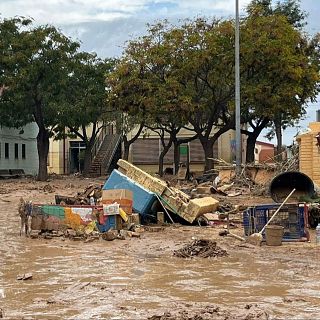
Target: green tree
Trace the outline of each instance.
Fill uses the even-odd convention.
[[[85,144],[84,159],[84,168],[83,173],[88,175],[92,159],[92,150],[99,134],[110,122],[115,121],[115,116],[109,105],[106,105],[107,92],[105,82],[105,76],[113,70],[115,63],[114,59],[108,60],[104,60],[97,58],[95,54],[91,54],[84,52],[76,54],[72,62],[72,72],[68,75],[67,82],[67,89],[63,102],[59,105],[60,115],[61,115],[58,130],[58,139],[63,135],[74,135],[81,139]]]
[[[182,26],[183,34],[182,52],[181,52],[183,64],[180,68],[182,72],[181,82],[185,84],[194,107],[194,111],[189,120],[203,147],[205,158],[205,170],[210,170],[213,166],[213,146],[221,135],[234,127],[234,108],[232,102],[234,98],[234,26],[232,21],[223,21],[212,19],[199,18],[194,21],[189,22]]]
[[[247,162],[254,161],[254,147],[256,139],[265,127],[272,126],[278,141],[278,152],[281,153],[282,139],[282,129],[292,125],[305,114],[305,108],[308,101],[314,101],[318,91],[319,72],[318,51],[315,44],[317,39],[310,40],[302,30],[306,13],[300,9],[299,1],[289,0],[272,6],[272,0],[256,0],[251,2],[247,9],[248,15],[243,21],[241,33],[242,99],[243,110],[242,117],[251,125],[251,130],[244,131],[248,134],[247,147]]]
[[[59,122],[58,106],[62,103],[63,93],[66,89],[67,79],[70,72],[70,61],[79,47],[78,43],[71,40],[55,28],[51,26],[45,26],[33,27],[31,21],[21,18],[5,19],[0,21],[1,51],[1,82],[7,88],[1,96],[0,113],[1,118],[5,125],[12,127],[20,127],[34,121],[38,127],[37,144],[39,161],[38,180],[47,180],[47,161],[49,146],[49,139]],[[4,122],[4,115],[10,114]]]
[[[159,172],[162,176],[163,168],[163,160],[178,132],[187,121],[187,115],[190,108],[190,104],[185,98],[184,91],[184,87],[178,80],[176,75],[177,71],[174,67],[175,61],[179,56],[176,51],[176,47],[170,36],[170,26],[165,22],[149,26],[148,35],[129,42],[126,48],[124,56],[121,60],[114,73],[108,79],[114,99],[114,102],[119,106],[121,111],[126,113],[126,119],[135,119],[136,124],[140,118],[140,127],[133,139],[128,140],[124,137],[127,146],[135,140],[141,132],[143,125],[159,134],[163,147],[159,160]],[[166,135],[170,136],[167,144],[166,139]]]
[[[305,19],[307,17],[307,13],[301,9],[300,4],[300,0],[292,0],[278,1],[274,6],[272,0],[253,0],[247,7],[247,13],[252,17],[267,16],[275,14],[285,16],[289,23],[296,28],[302,28],[306,24]]]
[[[112,96],[122,110],[143,120],[145,125],[154,129],[164,138],[166,133],[169,138],[166,143],[178,145],[177,133],[183,127],[191,129],[202,144],[206,160],[206,169],[212,168],[213,146],[222,133],[234,128],[234,21],[224,21],[199,18],[194,21],[185,21],[181,26],[173,26],[166,23],[160,23],[150,27],[147,35],[137,40],[129,42],[124,55],[116,69],[109,79]],[[298,119],[303,113],[303,107],[308,100],[314,98],[317,92],[318,68],[317,40],[311,41],[282,14],[260,14],[258,10],[242,21],[241,34],[241,69],[243,105],[242,112],[242,123],[249,123],[254,131],[244,130],[248,137],[249,148],[253,153],[255,141],[261,132],[269,123],[274,122],[274,115],[280,113],[286,115],[286,119]],[[168,145],[163,145],[163,153],[168,149]]]
[[[148,100],[146,95],[147,91],[147,85],[143,81],[143,74],[145,71],[143,67],[139,70],[137,70],[138,64],[123,56],[116,65],[114,71],[106,75],[106,83],[109,93],[107,97],[106,104],[113,109],[116,116],[116,125],[118,132],[120,132],[124,146],[122,157],[123,159],[128,160],[130,147],[139,137],[144,128],[146,121],[146,105],[148,105]],[[128,138],[129,133],[134,131],[137,126],[138,129],[131,138]]]
[[[221,134],[234,127],[234,112],[230,104],[234,94],[234,55],[233,51],[234,33],[232,22],[201,19],[193,21],[186,21],[180,26],[173,26],[163,22],[150,27],[147,35],[135,41],[130,41],[126,49],[125,55],[117,70],[112,88],[113,92],[125,111],[130,110],[135,113],[142,110],[143,117],[148,116],[149,126],[158,132],[163,144],[163,151],[160,156],[159,172],[161,172],[162,159],[173,143],[176,167],[178,163],[178,145],[187,141],[178,139],[177,134],[183,127],[193,132],[191,139],[199,138],[204,150],[206,161],[206,169],[212,168],[213,146]],[[169,137],[166,141],[165,136]]]

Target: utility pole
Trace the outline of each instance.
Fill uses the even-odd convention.
[[[239,32],[239,0],[235,0],[235,6],[236,10],[235,17],[236,15],[235,26],[235,117],[236,139],[236,173],[239,174],[241,173],[241,153],[242,155],[241,146],[241,141],[240,118],[240,77],[239,54],[239,50],[240,44],[239,37],[240,39]]]

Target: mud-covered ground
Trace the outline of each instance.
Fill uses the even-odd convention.
[[[255,247],[241,242],[233,238],[217,236],[222,227],[205,227],[176,225],[167,227],[161,232],[145,232],[138,238],[110,241],[99,240],[87,243],[58,238],[50,239],[31,239],[19,236],[19,218],[17,214],[18,201],[21,196],[39,203],[53,203],[55,192],[71,196],[93,182],[102,183],[104,181],[71,177],[43,183],[28,179],[0,181],[0,307],[4,319],[148,319],[159,320],[188,319],[198,320],[206,319],[320,319],[320,246],[315,246],[313,233],[312,243],[292,243],[277,247]],[[182,247],[190,241],[202,238],[217,241],[218,245],[229,253],[227,257],[184,259],[173,256],[173,251]],[[34,278],[24,281],[16,280],[17,274],[32,273]],[[242,197],[233,201],[244,204],[247,199]],[[240,227],[233,231],[241,235],[242,231]],[[48,184],[54,189],[42,188]]]

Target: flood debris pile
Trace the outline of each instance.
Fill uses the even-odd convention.
[[[215,241],[208,240],[204,239],[198,239],[200,240],[195,240],[188,244],[182,248],[174,251],[173,255],[180,258],[189,258],[198,257],[202,258],[217,257],[223,257],[228,255],[227,251],[219,247]]]
[[[116,183],[119,183],[119,179],[121,179],[121,183],[126,183],[131,188],[137,188],[146,190],[152,193],[161,203],[166,210],[172,212],[177,216],[187,222],[192,223],[196,220],[196,218],[203,214],[215,211],[219,205],[219,201],[210,196],[203,197],[202,199],[191,199],[189,195],[176,188],[169,186],[166,182],[151,175],[145,172],[139,168],[124,160],[120,159],[117,163],[119,167],[119,171],[114,170],[109,179],[112,180],[114,175],[118,175]],[[124,182],[124,176],[126,177]]]
[[[247,194],[258,196],[267,196],[269,193],[269,186],[272,179],[282,173],[290,171],[296,172],[299,171],[298,165],[298,159],[297,155],[295,155],[285,161],[279,161],[275,158],[269,163],[261,163],[257,164],[251,163],[242,165],[242,169],[239,174],[235,174],[235,166],[220,159],[213,159],[215,163],[215,169],[205,172],[201,177],[196,177],[193,181],[194,186],[190,193],[192,198],[198,198],[210,194],[216,195],[220,201],[224,197],[235,197]]]
[[[272,214],[276,212],[277,208],[280,208],[275,218],[271,224],[283,227],[284,231],[282,240],[288,242],[295,242],[310,241],[310,235],[308,230],[308,226],[315,228],[320,221],[318,211],[315,207],[316,197],[315,189],[316,186],[310,177],[303,173],[298,171],[297,162],[297,157],[296,155],[288,160],[262,164],[249,164],[243,165],[240,174],[235,175],[235,167],[224,162],[218,163],[211,175],[207,174],[194,181],[189,186],[193,188],[189,193],[184,185],[184,189],[193,198],[202,199],[203,196],[212,195],[219,200],[219,208],[213,213],[206,213],[197,218],[199,225],[205,225],[214,226],[226,222],[227,226],[227,230],[220,233],[222,235],[229,235],[239,240],[244,241],[248,239],[230,232],[230,228],[236,226],[235,223],[243,223],[245,236],[249,236],[254,233],[262,232],[265,240],[267,238],[263,228],[271,218]],[[258,196],[270,196],[275,203],[265,204],[254,204],[250,206],[244,206],[234,205],[230,207],[228,201],[235,203],[236,199],[239,195]],[[280,207],[282,202],[293,189],[295,190],[294,194],[290,196],[290,203],[282,208]],[[230,214],[234,215],[231,222],[230,218]],[[231,201],[232,196],[236,198]]]
[[[31,219],[31,230],[29,234],[31,238],[39,238],[50,239],[58,237],[67,238],[74,240],[82,240],[89,242],[100,239],[111,241],[117,239],[123,240],[127,237],[140,237],[140,233],[144,231],[140,226],[140,215],[132,210],[133,197],[132,192],[124,189],[102,190],[101,186],[93,185],[89,185],[84,191],[78,194],[77,198],[56,195],[56,204],[32,204],[32,208],[28,215]],[[75,202],[82,202],[80,205]]]
[[[219,201],[212,196],[206,196],[194,199],[177,188],[171,186],[164,181],[147,173],[128,162],[120,159],[118,162],[119,170],[113,170],[104,185],[91,184],[83,191],[78,193],[74,196],[55,195],[55,204],[33,204],[31,216],[31,238],[41,237],[47,239],[62,237],[77,240],[93,241],[100,235],[109,232],[101,238],[108,240],[121,239],[128,237],[140,237],[140,232],[136,230],[158,231],[164,228],[157,228],[167,222],[201,223],[196,219],[203,216],[206,224],[215,224],[216,217],[212,222],[206,215],[215,213],[218,209],[224,211],[223,206],[219,206]],[[143,229],[140,225],[154,223],[156,227]]]
[[[125,234],[133,237],[137,236],[135,228],[141,224],[154,223],[159,226],[167,222],[197,223],[197,218],[206,214],[215,212],[219,207],[219,201],[211,196],[206,196],[199,199],[194,199],[177,188],[172,187],[165,181],[155,177],[126,161],[120,159],[118,163],[119,169],[112,172],[104,185],[90,185],[82,192],[78,192],[75,196],[55,195],[55,204],[33,204],[31,228],[33,232],[32,237],[43,236],[48,239],[52,237],[61,236],[76,239],[87,238],[96,232],[101,234],[113,230],[126,230]],[[110,235],[103,238],[110,239],[115,237]],[[74,231],[66,233],[67,229]],[[122,239],[124,235],[116,237]]]
[[[31,238],[39,238],[50,239],[59,237],[66,238],[73,240],[83,240],[86,242],[102,239],[110,241],[117,239],[123,240],[127,237],[140,237],[140,234],[145,230],[140,227],[140,220],[139,215],[134,213],[126,214],[117,203],[110,205],[81,206],[79,205],[43,205],[35,204],[33,205],[31,221],[31,230],[29,234]]]
[[[272,174],[260,167],[254,166],[246,166],[239,175],[235,178],[233,167],[220,168],[218,175],[212,174],[202,177],[201,181],[206,180],[193,189],[190,195],[173,186],[165,181],[151,175],[121,158],[118,162],[119,170],[113,170],[104,185],[89,185],[83,192],[79,192],[74,197],[55,195],[56,205],[38,204],[33,204],[31,228],[33,232],[32,237],[42,236],[47,239],[58,236],[66,237],[76,240],[92,241],[105,234],[102,238],[106,240],[123,239],[127,237],[140,237],[140,233],[135,230],[156,231],[163,229],[147,229],[140,228],[140,224],[146,224],[155,223],[158,227],[167,222],[190,223],[201,225],[214,226],[225,224],[227,228],[226,234],[242,241],[246,239],[230,232],[229,228],[237,228],[237,223],[243,223],[246,236],[260,231],[267,221],[269,212],[273,207],[269,206],[263,207],[254,206],[249,208],[229,203],[228,199],[253,192],[252,187],[260,183],[269,181]],[[286,240],[309,240],[305,231],[304,211],[299,209],[298,213],[279,214],[277,223],[285,226],[290,225],[290,230],[285,230]],[[215,244],[201,242],[191,244],[202,248],[193,248],[181,252],[182,257],[198,256],[205,257],[224,255]],[[281,175],[291,174],[295,178],[296,173],[287,172]]]
[[[24,273],[26,274],[21,274],[17,275],[16,280],[32,280],[33,276],[33,274],[31,273]]]
[[[82,192],[78,192],[75,196],[71,197],[60,195],[55,195],[55,200],[56,204],[78,205],[88,205],[92,203],[93,200],[96,205],[100,203],[102,199],[102,185],[97,185],[91,184],[85,188]]]

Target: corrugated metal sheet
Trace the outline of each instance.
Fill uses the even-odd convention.
[[[138,164],[151,164],[158,163],[159,155],[159,139],[149,138],[151,139],[138,139],[133,143],[132,147],[132,151],[133,163]]]
[[[139,139],[133,143],[132,148],[132,155],[134,164],[157,164],[159,160],[160,153],[163,148],[159,139],[151,138],[146,139]],[[204,163],[204,155],[203,148],[199,140],[195,140],[190,142],[189,141],[190,155],[190,163]],[[174,160],[174,147],[172,146],[169,150],[164,159],[164,164],[172,164]],[[214,158],[218,158],[218,143],[216,142],[213,148],[213,154]],[[183,162],[187,161],[187,156],[181,156],[180,161]]]
[[[191,163],[203,163],[205,160],[203,148],[201,143],[200,140],[195,140],[190,142],[190,159]],[[213,147],[213,156],[214,158],[218,158],[218,143],[216,142]]]

